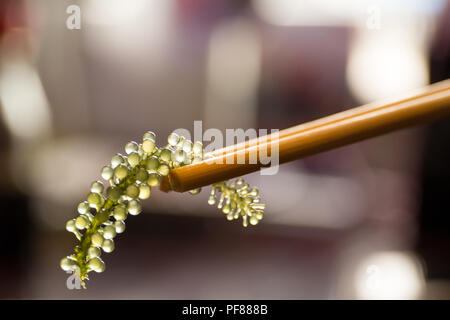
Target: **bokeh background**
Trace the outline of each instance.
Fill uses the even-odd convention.
[[[63,229],[66,221],[76,215],[76,204],[86,196],[91,182],[100,178],[100,168],[130,140],[139,140],[147,129],[157,132],[159,145],[172,130],[179,128],[193,129],[193,120],[203,120],[203,128],[284,128],[375,100],[393,96],[450,77],[450,1],[440,0],[387,1],[263,0],[242,1],[177,0],[1,0],[0,5],[0,214],[1,220],[0,247],[0,298],[15,299],[327,299],[450,299],[450,119],[444,119],[428,125],[389,134],[281,166],[277,176],[248,175],[249,182],[259,187],[267,207],[265,221],[256,227],[245,229],[238,223],[227,222],[224,215],[206,204],[208,190],[196,195],[155,192],[144,203],[144,213],[128,219],[126,232],[116,238],[116,252],[104,255],[106,272],[92,275],[87,290],[66,289],[67,274],[59,269],[59,260],[72,252],[77,240]],[[81,7],[81,30],[66,27],[68,5]]]

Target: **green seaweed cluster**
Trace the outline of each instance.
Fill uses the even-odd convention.
[[[81,280],[81,284],[85,286],[84,280],[88,280],[88,273],[92,271],[101,272],[105,271],[105,264],[101,258],[101,251],[108,253],[112,252],[115,247],[114,239],[116,235],[125,231],[125,221],[128,215],[139,215],[142,211],[141,200],[149,198],[152,188],[160,185],[163,176],[167,176],[172,169],[182,166],[202,161],[204,157],[204,152],[202,143],[198,141],[194,143],[175,133],[171,133],[167,139],[168,144],[161,148],[157,147],[155,141],[156,137],[153,132],[149,131],[144,134],[142,143],[130,142],[126,144],[125,149],[126,155],[116,154],[111,159],[111,164],[103,167],[101,171],[101,175],[107,185],[100,181],[93,182],[85,201],[80,202],[77,208],[79,215],[66,223],[66,230],[74,234],[80,243],[74,248],[74,253],[62,259],[60,263],[61,268],[67,272],[72,272]],[[213,184],[208,203],[217,206],[226,216],[229,221],[242,217],[242,226],[255,225],[264,217],[263,211],[266,205],[260,203],[260,199],[257,188],[252,188],[240,178],[231,183],[223,182]],[[188,192],[192,194],[197,194],[202,190],[199,188]]]

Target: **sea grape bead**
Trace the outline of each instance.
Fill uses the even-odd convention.
[[[137,181],[142,182],[143,182],[147,181],[148,177],[148,174],[146,170],[144,169],[140,169],[136,174],[135,178],[136,178]]]
[[[149,158],[148,158],[145,163],[147,171],[148,170],[157,170],[160,165],[160,163],[157,157],[153,156]]]
[[[151,193],[151,189],[149,185],[145,184],[140,184],[139,187],[139,198],[141,199],[145,199],[149,198],[149,197]]]
[[[170,169],[168,165],[166,164],[161,164],[157,171],[163,176],[167,176],[169,173]]]
[[[189,193],[193,195],[199,194],[201,192],[201,188],[197,188],[197,189],[190,190]]]
[[[132,200],[128,202],[127,207],[128,212],[132,215],[137,215],[141,212],[142,208],[140,202],[136,200]]]
[[[147,131],[143,136],[143,140],[147,140],[149,139],[155,141],[156,141],[156,137],[155,133],[151,131]]]
[[[246,226],[247,228],[248,224],[247,216],[243,216],[243,222],[242,223],[245,228]]]
[[[65,257],[60,261],[60,265],[63,270],[66,271],[73,271],[75,269],[76,263],[76,262],[72,260],[67,257]]]
[[[114,226],[117,233],[121,233],[125,231],[125,223],[122,221],[115,221]]]
[[[127,217],[127,210],[125,206],[123,205],[121,205],[114,208],[113,213],[115,219],[119,221],[125,220]]]
[[[131,154],[133,152],[138,152],[139,148],[139,146],[136,142],[132,141],[130,142],[128,142],[125,146],[125,151],[127,154]]]
[[[130,153],[127,159],[128,162],[131,167],[133,168],[138,165],[141,159],[140,158],[139,154],[137,152],[133,152],[131,153]]]
[[[250,205],[253,209],[260,210],[264,210],[266,206],[264,205],[266,204],[253,203]]]
[[[104,166],[101,171],[101,175],[103,179],[108,180],[112,179],[114,174],[114,170],[109,166]]]
[[[125,192],[126,195],[131,198],[137,198],[139,195],[139,188],[136,184],[132,184],[128,186]]]
[[[121,154],[115,154],[111,159],[111,165],[113,169],[122,164],[126,162]]]
[[[168,141],[169,145],[174,146],[176,146],[178,143],[180,139],[180,137],[177,133],[173,132],[168,136]]]
[[[201,155],[203,152],[203,146],[202,142],[198,141],[196,141],[193,145],[192,149],[194,154],[197,155]]]
[[[89,269],[99,273],[103,272],[105,269],[105,263],[98,257],[94,257],[88,261],[87,265]]]
[[[116,178],[120,180],[121,180],[127,177],[128,173],[128,171],[127,167],[123,165],[119,165],[119,166],[115,168],[114,173]]]
[[[154,186],[158,186],[161,182],[161,175],[159,173],[155,172],[151,172],[147,181],[147,184],[152,187]]]
[[[214,205],[216,202],[216,198],[214,196],[210,196],[208,199],[208,204],[210,205]]]
[[[109,253],[113,251],[115,247],[114,245],[114,241],[110,239],[105,239],[103,242],[102,247],[103,251]]]
[[[250,217],[250,224],[253,225],[259,224],[258,223],[259,221],[257,217],[253,215],[253,216]]]
[[[116,235],[116,230],[114,226],[109,225],[104,227],[103,237],[106,239],[113,239]]]
[[[185,159],[187,156],[185,151],[179,149],[174,151],[172,157],[173,161],[180,163],[183,163]]]
[[[166,148],[165,148],[161,150],[161,153],[159,157],[162,161],[169,162],[171,159],[171,154],[172,154],[171,150],[170,150]]]
[[[91,187],[90,189],[92,193],[102,193],[104,189],[104,186],[102,182],[98,181],[94,181],[91,185]]]
[[[194,157],[192,161],[192,163],[197,163],[202,161],[203,159],[201,157],[195,156]]]
[[[108,198],[109,199],[115,202],[119,200],[122,194],[122,189],[118,187],[115,187],[111,186],[107,188],[106,194]]]
[[[98,232],[95,232],[91,237],[91,241],[93,245],[97,247],[101,247],[104,241],[104,239],[102,235]]]
[[[87,252],[87,257],[91,259],[96,257],[100,257],[101,253],[100,249],[97,247],[90,247]]]
[[[90,210],[89,203],[86,201],[82,201],[84,202],[80,202],[77,208],[78,213],[82,214],[86,214],[89,213],[89,208]]]
[[[261,211],[256,211],[256,216],[258,220],[262,220],[264,216],[264,213]]]
[[[227,205],[223,206],[222,212],[225,214],[226,214],[230,213],[231,209],[231,208],[230,204],[226,204]]]
[[[75,219],[73,219],[68,221],[67,220],[66,226],[66,230],[70,232],[74,232],[76,229],[75,223]]]
[[[189,140],[185,140],[187,141],[184,141],[182,148],[184,152],[187,152],[185,153],[190,154],[192,151],[193,143]]]
[[[149,139],[145,139],[142,144],[142,147],[143,151],[149,154],[153,153],[155,150],[155,144],[154,140]]]
[[[83,215],[81,215],[77,217],[75,221],[75,225],[77,229],[82,230],[90,225],[89,219],[85,216]]]
[[[87,197],[87,202],[91,205],[96,206],[101,204],[101,198],[100,194],[96,193],[90,193]]]

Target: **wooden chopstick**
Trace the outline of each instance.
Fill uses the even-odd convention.
[[[260,150],[266,150],[269,158],[272,154],[272,143],[278,142],[279,164],[284,163],[329,150],[410,126],[443,117],[450,113],[450,78],[416,91],[403,97],[365,105],[279,131],[278,138],[271,134],[221,149],[205,155],[205,160],[198,163],[177,168],[172,170],[167,178],[163,179],[160,190],[167,191],[171,190],[182,192],[247,174],[266,166],[261,163]],[[256,151],[257,163],[253,164],[248,163],[250,154]],[[245,157],[245,163],[238,164],[238,157]]]

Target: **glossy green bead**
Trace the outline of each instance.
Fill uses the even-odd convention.
[[[139,148],[139,146],[136,142],[132,141],[130,142],[128,142],[125,146],[125,152],[128,154],[130,154],[134,152],[138,152]]]
[[[104,189],[104,186],[102,182],[100,181],[95,181],[91,184],[91,188],[90,189],[92,193],[102,193]]]
[[[109,166],[104,166],[101,171],[101,175],[103,179],[107,180],[107,181],[113,178],[114,172],[113,168],[112,168]]]
[[[141,169],[136,173],[135,177],[137,181],[142,182],[146,182],[148,178],[148,174],[146,170],[145,169]]]
[[[100,194],[96,193],[90,193],[87,197],[87,201],[90,205],[95,206],[96,206],[100,205],[102,201],[101,196]]]
[[[170,170],[169,166],[166,164],[161,164],[158,169],[159,170],[157,170],[159,174],[163,176],[167,176],[169,174]]]
[[[113,169],[114,169],[120,165],[125,163],[125,160],[121,154],[115,154],[111,159],[111,165]]]
[[[248,225],[248,221],[247,216],[243,216],[242,225],[245,227],[249,226]]]
[[[251,225],[257,225],[259,221],[257,217],[254,215],[250,217],[249,221]]]
[[[108,198],[109,199],[115,202],[117,202],[120,198],[122,195],[122,189],[118,187],[111,186],[107,188],[106,194]]]
[[[179,135],[176,133],[175,132],[171,133],[168,137],[168,141],[169,145],[174,146],[176,146],[178,143],[180,139]]]
[[[91,237],[91,243],[96,247],[101,247],[104,241],[104,239],[102,235],[98,232],[95,232]]]
[[[72,260],[67,257],[64,257],[60,262],[60,266],[63,270],[67,272],[68,271],[72,271],[74,270],[76,266],[76,262]]]
[[[149,185],[145,184],[140,184],[139,187],[139,198],[141,199],[145,199],[149,198],[149,197],[151,193],[151,187]]]
[[[167,149],[168,148],[163,148],[161,151],[161,153],[159,157],[162,161],[167,162],[171,161],[171,157],[172,153],[171,150]]]
[[[192,150],[195,155],[201,155],[203,152],[203,146],[202,142],[198,141],[196,141],[193,145]]]
[[[127,217],[127,209],[124,204],[119,206],[115,207],[113,211],[113,215],[116,220],[121,221],[126,219]]]
[[[264,210],[266,206],[265,204],[255,203],[251,203],[251,205],[250,205],[253,209],[258,210]]]
[[[127,160],[129,165],[133,168],[138,165],[141,159],[138,153],[137,152],[133,152],[129,154]]]
[[[75,221],[75,225],[77,229],[82,230],[86,228],[90,225],[90,221],[89,220],[86,216],[82,215],[81,215],[77,217]]]
[[[204,160],[202,158],[198,156],[194,156],[193,161],[192,159],[192,163],[198,163]]]
[[[161,183],[161,175],[159,173],[155,172],[151,172],[150,174],[149,172],[149,177],[147,181],[147,184],[152,187],[157,186]]]
[[[103,251],[109,253],[113,251],[115,247],[114,242],[112,239],[105,239],[103,242],[102,247]]]
[[[148,139],[147,139],[143,141],[142,146],[143,151],[148,154],[152,154],[155,151],[156,147],[154,140]]]
[[[155,133],[151,131],[147,131],[143,136],[143,140],[147,140],[148,139],[155,141],[156,141],[156,137]]]
[[[66,230],[70,232],[74,232],[76,230],[75,219],[74,219],[67,221],[66,226]]]
[[[200,193],[202,189],[201,188],[197,188],[197,189],[190,190],[189,192],[190,194],[195,195]]]
[[[188,154],[190,154],[192,151],[193,145],[192,141],[188,140],[185,140],[183,144],[182,150]]]
[[[226,214],[230,213],[231,209],[231,208],[230,204],[225,204],[227,205],[223,206],[222,211],[225,215]]]
[[[97,247],[90,247],[87,252],[87,257],[91,259],[96,257],[100,257],[101,253],[101,250]]]
[[[215,205],[217,200],[216,199],[214,196],[210,196],[208,199],[208,204],[211,205]]]
[[[127,167],[123,165],[119,165],[119,166],[115,168],[114,173],[115,177],[120,180],[122,180],[127,177],[128,173],[128,171]]]
[[[187,156],[185,151],[178,149],[174,151],[172,155],[172,160],[179,163],[183,163]]]
[[[180,136],[179,140],[176,146],[177,149],[182,149],[184,142],[187,139],[183,136]]]
[[[80,202],[77,208],[78,213],[81,214],[85,214],[89,213],[90,207],[88,202],[86,201],[82,201],[84,202]]]
[[[116,235],[116,231],[115,227],[111,225],[108,225],[104,227],[103,232],[103,237],[106,239],[113,239]]]
[[[264,213],[261,211],[256,211],[256,215],[255,213],[257,219],[260,220],[262,220],[264,217]]]
[[[159,168],[160,164],[160,163],[157,157],[153,156],[149,158],[148,158],[145,163],[147,171],[148,170],[157,170]]]
[[[137,200],[132,200],[128,202],[127,207],[128,213],[132,215],[137,215],[141,213],[142,208],[140,202]]]
[[[114,226],[117,233],[123,233],[125,230],[125,223],[122,221],[115,221]]]
[[[128,186],[125,192],[125,193],[128,197],[133,198],[133,199],[138,197],[139,195],[139,188],[136,184],[132,184]]]
[[[105,269],[105,263],[98,257],[94,257],[88,261],[87,266],[89,269],[99,273],[103,272]]]

